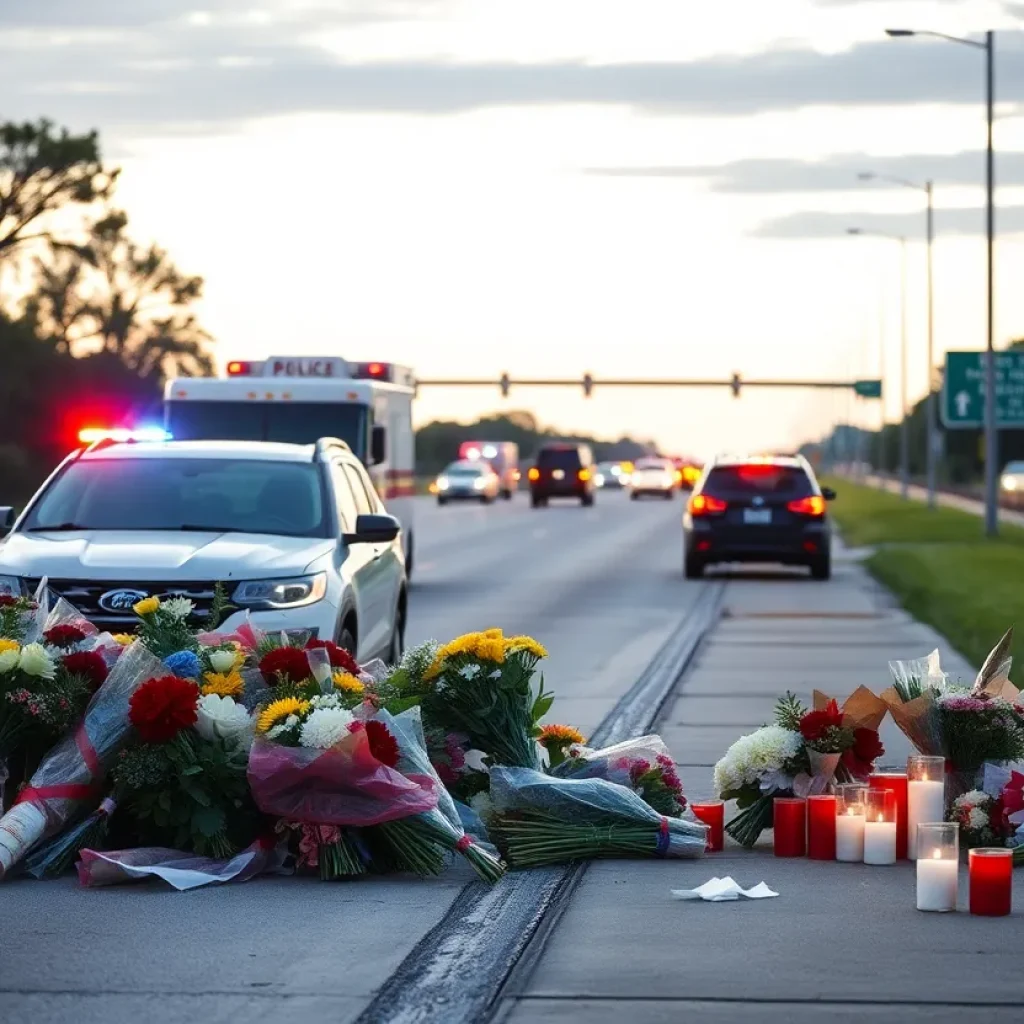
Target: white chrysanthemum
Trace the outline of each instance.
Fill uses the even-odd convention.
[[[53,679],[56,670],[55,663],[43,645],[36,643],[31,643],[22,648],[19,660],[19,668],[28,675],[48,679]]]
[[[269,740],[274,740],[284,732],[285,732],[288,727],[285,723],[279,723],[271,728],[266,735]]]
[[[500,679],[502,674],[502,669],[496,669],[491,672],[488,678],[495,680]]]
[[[717,794],[738,790],[745,785],[757,783],[765,775],[779,770],[786,761],[796,756],[803,744],[799,734],[776,725],[769,725],[736,740],[714,768],[714,783]]]
[[[176,619],[185,619],[191,614],[195,607],[194,601],[183,597],[175,597],[162,601],[160,611],[167,616]]]
[[[342,706],[340,699],[337,694],[323,694],[312,697],[310,701],[311,707],[315,709],[327,708],[329,709],[338,708]]]
[[[955,805],[959,808],[974,807],[977,805],[987,802],[989,798],[988,794],[980,790],[973,790],[959,797],[955,801]]]
[[[485,823],[493,813],[493,804],[488,792],[480,792],[471,798],[469,802],[470,806]]]
[[[251,743],[253,728],[253,721],[248,711],[230,697],[209,694],[200,698],[197,708],[196,730],[207,740],[220,739],[240,745]]]
[[[474,663],[470,663],[459,669],[459,675],[467,680],[472,680],[482,671],[482,667],[478,664]]]
[[[20,649],[14,648],[0,652],[0,674],[11,672],[18,667],[20,658]]]
[[[300,744],[305,747],[321,749],[328,749],[348,734],[350,725],[355,721],[355,716],[343,708],[318,708],[312,712],[303,724],[300,734]]]
[[[989,817],[985,810],[976,806],[971,808],[969,815],[969,828],[973,830],[979,830],[988,827],[989,823]]]
[[[286,728],[291,729],[295,727],[299,724],[299,718],[294,714],[290,714],[285,720],[284,725]]]
[[[217,650],[210,653],[209,660],[212,670],[217,673],[226,674],[232,671],[236,666],[237,656],[235,651]]]

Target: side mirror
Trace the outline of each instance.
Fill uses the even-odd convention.
[[[14,507],[0,506],[0,537],[7,536],[13,527],[16,517]]]
[[[834,501],[837,497],[836,491],[828,487],[823,487],[821,491],[822,497],[827,501]]]
[[[371,464],[374,466],[379,465],[385,461],[386,455],[387,431],[383,425],[374,425],[372,429],[371,442]]]
[[[398,537],[401,527],[399,522],[395,517],[384,514],[362,514],[357,517],[354,532],[342,535],[344,542],[349,545],[356,544],[366,544],[389,543],[393,541]]]

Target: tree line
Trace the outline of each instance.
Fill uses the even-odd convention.
[[[103,160],[97,131],[78,134],[42,120],[28,123],[0,122],[0,368],[0,479],[3,483],[0,505],[25,498],[72,447],[82,426],[119,425],[159,409],[163,381],[169,376],[212,373],[211,340],[193,310],[203,291],[203,278],[181,271],[159,245],[134,239],[126,212],[115,201],[119,171]]]

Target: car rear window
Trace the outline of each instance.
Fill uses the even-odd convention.
[[[581,458],[578,450],[574,448],[566,448],[564,449],[542,449],[539,453],[537,459],[537,467],[547,469],[578,469],[581,465]]]
[[[814,493],[814,488],[806,472],[798,467],[767,464],[721,466],[712,469],[703,489],[705,493],[715,496],[754,494],[805,495]]]

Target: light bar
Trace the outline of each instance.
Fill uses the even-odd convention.
[[[251,375],[252,371],[251,363],[244,361],[232,361],[227,364],[226,370],[229,376],[246,376]]]
[[[80,431],[78,437],[80,443],[90,444],[108,440],[120,443],[139,442],[157,442],[171,440],[172,436],[168,431],[158,427],[142,427],[134,429],[121,428],[115,429],[87,428]]]

